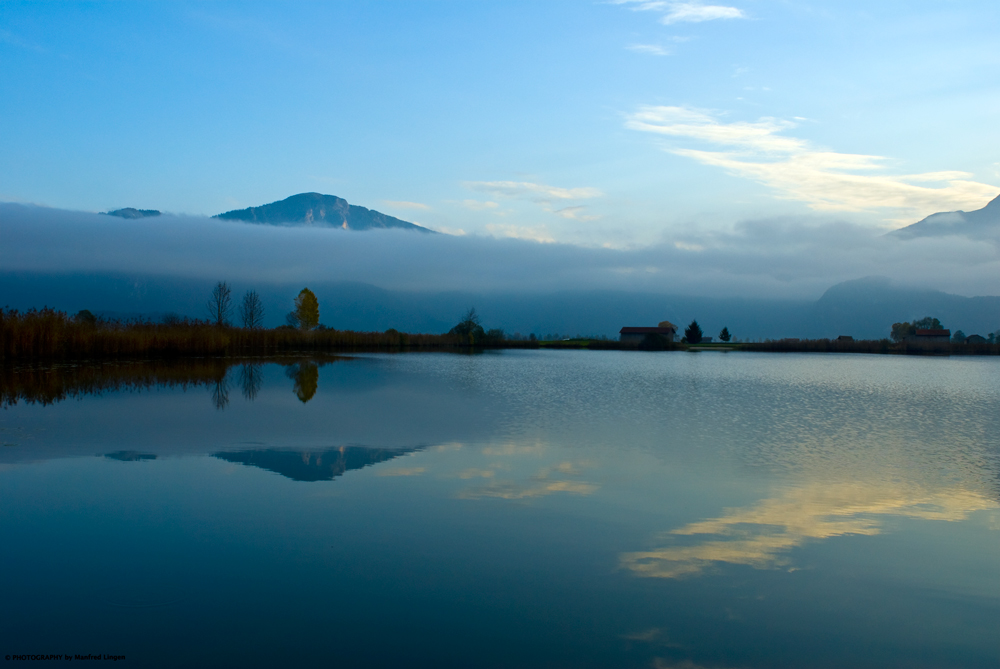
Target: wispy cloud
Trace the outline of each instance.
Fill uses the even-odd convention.
[[[387,206],[402,209],[425,210],[430,210],[431,208],[429,205],[417,202],[405,201],[400,201],[382,200],[383,204]]]
[[[461,201],[461,206],[472,211],[482,211],[496,209],[499,207],[499,203],[492,201],[484,201],[469,199]]]
[[[659,45],[655,44],[634,44],[626,47],[629,50],[634,52],[657,56],[665,56],[670,55],[670,51]]]
[[[594,215],[584,214],[587,208],[581,205],[576,206],[571,206],[558,209],[552,212],[553,213],[563,218],[572,220],[587,221],[597,220],[601,217]]]
[[[699,2],[678,2],[666,0],[614,0],[614,4],[630,5],[634,11],[654,11],[662,14],[660,22],[667,25],[676,23],[687,22],[693,23],[725,19],[741,19],[746,18],[746,14],[738,8],[729,6],[704,4]]]
[[[766,117],[753,122],[724,122],[715,114],[687,107],[665,106],[646,106],[627,116],[626,128],[662,136],[694,140],[718,146],[723,150],[669,147],[668,151],[758,182],[775,190],[781,198],[805,202],[814,210],[837,211],[895,211],[895,218],[902,223],[937,211],[978,208],[996,196],[999,187],[972,181],[968,172],[952,171],[901,175],[884,174],[886,158],[872,155],[840,153],[813,146],[809,141],[781,134],[797,126],[796,122]]]
[[[534,241],[544,243],[553,243],[557,240],[544,228],[512,225],[506,224],[488,224],[484,227],[489,235],[496,237],[517,239]]]
[[[524,199],[536,202],[549,202],[557,200],[589,199],[599,197],[603,194],[599,189],[587,187],[565,188],[530,182],[500,181],[476,181],[464,183],[466,187],[472,190],[489,193],[499,196],[516,199]]]

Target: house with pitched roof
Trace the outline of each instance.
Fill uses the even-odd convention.
[[[677,326],[667,321],[662,321],[655,327],[622,327],[620,330],[620,342],[634,344],[638,345],[642,343],[648,335],[658,335],[664,337],[670,342],[674,342],[676,337]]]

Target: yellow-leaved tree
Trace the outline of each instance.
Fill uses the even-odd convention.
[[[295,308],[293,312],[299,328],[306,330],[312,329],[318,325],[319,321],[319,310],[318,301],[314,293],[305,287],[299,294],[295,300]]]

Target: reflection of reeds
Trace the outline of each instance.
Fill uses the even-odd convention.
[[[46,405],[73,397],[120,391],[141,391],[161,386],[186,388],[190,386],[214,387],[224,381],[228,365],[226,361],[217,358],[178,361],[126,362],[109,362],[80,365],[57,365],[40,367],[20,366],[0,366],[0,406],[9,406],[21,401]]]
[[[100,320],[96,322],[77,321],[64,313],[48,309],[23,312],[0,309],[0,360],[63,359],[163,358],[193,356],[248,356],[271,355],[294,352],[335,351],[383,351],[456,348],[484,345],[465,336],[453,335],[407,334],[396,332],[358,332],[327,329],[307,331],[285,328],[251,330],[231,327],[219,327],[202,321],[182,320],[156,324],[149,322]],[[492,344],[506,347],[534,347],[535,343],[503,341]]]

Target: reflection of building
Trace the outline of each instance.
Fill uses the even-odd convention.
[[[672,343],[675,339],[677,327],[668,321],[662,321],[655,327],[623,327],[620,331],[620,342],[625,343],[641,344],[648,335],[658,335],[664,337]]]
[[[317,481],[332,480],[350,470],[358,469],[396,458],[402,455],[422,450],[420,448],[400,449],[389,449],[349,446],[316,451],[301,451],[270,449],[214,453],[214,457],[230,462],[257,467],[280,474],[296,481]]]

